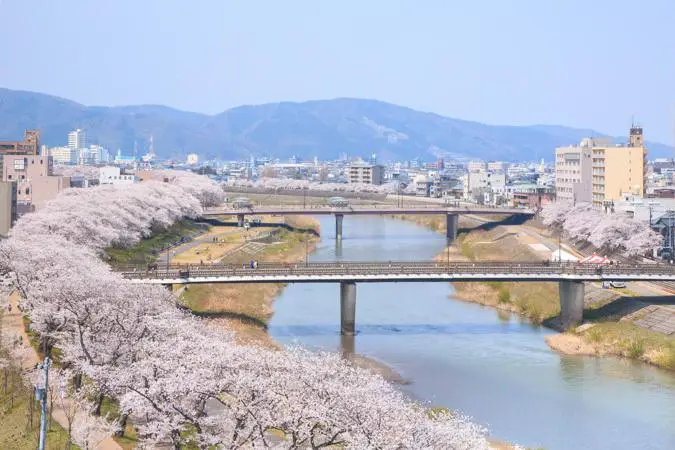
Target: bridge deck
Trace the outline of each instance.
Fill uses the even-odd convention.
[[[328,207],[305,207],[288,205],[290,206],[262,206],[247,208],[228,208],[222,207],[208,208],[204,211],[203,216],[227,216],[250,215],[281,215],[285,214],[304,215],[332,215],[336,214],[351,215],[367,215],[420,214],[435,215],[448,214],[479,214],[510,215],[514,214],[533,215],[534,211],[528,209],[510,208],[493,208],[473,206],[469,207],[445,207],[436,205],[407,207],[401,207],[384,205],[374,206]]]
[[[306,283],[352,281],[364,282],[461,281],[619,281],[675,281],[675,267],[663,264],[627,264],[598,266],[594,264],[523,262],[475,262],[410,261],[404,262],[319,262],[291,264],[271,263],[261,263],[255,268],[224,264],[202,265],[182,265],[160,266],[151,270],[144,266],[120,266],[115,269],[124,277],[138,283],[175,284],[208,283],[301,282]]]

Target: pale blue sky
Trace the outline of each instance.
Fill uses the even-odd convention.
[[[90,105],[113,105],[155,103],[198,112],[217,113],[233,106],[285,100],[299,101],[347,96],[372,98],[459,118],[497,124],[524,124],[543,123],[595,128],[613,134],[625,134],[633,114],[644,125],[647,138],[673,145],[675,137],[675,1],[669,0],[415,0],[277,0],[0,0],[0,87],[31,90],[57,95]]]

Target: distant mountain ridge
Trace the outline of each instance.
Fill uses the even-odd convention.
[[[159,105],[146,105],[111,107],[85,106],[69,100],[44,94],[0,88],[0,139],[20,139],[25,129],[40,128],[43,142],[49,146],[64,145],[69,131],[75,128],[85,128],[90,142],[103,145],[114,151],[119,147],[128,155],[136,148],[139,155],[146,152],[149,136],[153,135],[156,152],[163,157],[182,158],[189,153],[197,153],[204,158],[236,159],[265,156],[284,159],[294,156],[304,159],[334,159],[343,153],[356,156],[367,156],[375,152],[380,160],[408,160],[419,157],[428,160],[438,157],[470,158],[513,161],[546,159],[552,161],[555,147],[576,144],[585,136],[606,136],[594,130],[551,125],[513,126],[487,125],[476,122],[454,119],[374,100],[347,98],[309,101],[300,103],[286,102],[236,107],[215,115],[186,112]],[[672,157],[675,153],[672,147],[648,141],[650,157]]]

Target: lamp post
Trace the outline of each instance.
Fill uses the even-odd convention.
[[[44,360],[43,364],[38,367],[43,369],[43,378],[42,382],[38,384],[36,395],[41,403],[41,412],[40,433],[38,450],[45,450],[47,426],[47,404],[48,378],[50,362],[50,358],[47,356]]]

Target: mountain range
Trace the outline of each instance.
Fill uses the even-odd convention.
[[[293,156],[303,159],[334,159],[343,154],[366,157],[376,153],[379,160],[397,160],[447,158],[517,161],[545,159],[552,161],[555,147],[576,144],[584,137],[601,137],[606,135],[597,131],[552,125],[512,126],[490,125],[446,117],[374,100],[350,98],[309,101],[300,103],[286,102],[236,107],[215,115],[187,112],[157,105],[109,107],[87,106],[65,99],[44,94],[0,88],[0,140],[21,139],[25,129],[40,129],[43,143],[49,146],[65,145],[68,132],[78,127],[86,130],[89,142],[102,145],[114,151],[121,147],[124,154],[132,154],[135,148],[139,155],[147,152],[149,138],[153,135],[156,152],[162,157],[183,159],[188,153],[198,153],[202,158],[237,159],[266,156],[283,159]],[[674,149],[666,145],[647,141],[650,158],[673,156]],[[625,142],[626,137],[613,137],[618,142]]]

